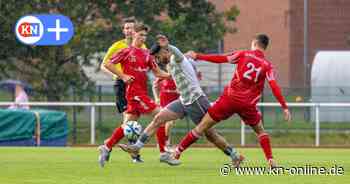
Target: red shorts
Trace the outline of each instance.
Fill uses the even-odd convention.
[[[226,120],[227,119],[236,113],[237,113],[240,117],[245,123],[246,124],[252,126],[256,125],[260,122],[261,118],[261,114],[257,108],[256,105],[247,104],[243,104],[240,102],[235,101],[229,96],[224,93],[224,94],[220,96],[208,110],[208,112],[210,116],[214,121],[218,122],[222,120]]]
[[[159,96],[160,98],[160,106],[163,107],[167,106],[170,103],[175,100],[179,98],[179,94],[177,93],[163,93],[161,92]]]
[[[157,106],[156,104],[149,96],[145,95],[141,95],[137,96],[134,96],[127,99],[127,110],[124,112],[136,115],[146,114],[151,112],[157,108]]]

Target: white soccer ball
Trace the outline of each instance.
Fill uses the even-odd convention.
[[[142,126],[136,121],[129,121],[125,124],[124,129],[124,134],[127,139],[131,142],[133,142],[137,140],[140,135],[142,131]]]

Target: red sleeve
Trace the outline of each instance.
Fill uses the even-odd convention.
[[[228,57],[223,55],[213,55],[197,54],[197,55],[196,59],[201,60],[203,60],[215,63],[227,63],[228,61]]]
[[[244,53],[241,51],[237,51],[239,52],[234,52],[230,54],[222,55],[213,55],[197,54],[197,58],[196,59],[209,61],[215,63],[231,63],[235,64],[242,55]]]
[[[148,66],[149,66],[151,70],[156,68],[159,66],[156,64],[155,57],[152,55],[148,54],[147,58],[146,58],[148,61]]]
[[[278,101],[281,105],[283,109],[287,109],[288,108],[286,104],[286,102],[281,92],[281,90],[278,84],[275,79],[274,74],[274,72],[272,68],[266,72],[266,76],[273,94]]]
[[[129,49],[127,48],[126,48],[122,50],[113,55],[110,59],[110,63],[114,64],[121,63],[125,61],[129,53]]]

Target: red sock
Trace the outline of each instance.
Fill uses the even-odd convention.
[[[105,145],[111,150],[115,144],[119,142],[124,136],[123,128],[121,127],[117,127],[112,134],[111,137],[110,137],[105,141]]]
[[[257,136],[262,149],[263,149],[265,156],[266,159],[268,160],[273,158],[272,155],[272,151],[270,141],[269,134],[265,133],[263,133]]]
[[[156,133],[159,149],[160,153],[161,153],[165,152],[165,148],[167,139],[168,139],[166,135],[165,128],[165,126],[162,126],[157,129],[157,133]]]
[[[191,131],[183,138],[179,144],[176,149],[176,156],[177,160],[179,158],[181,153],[187,149],[190,145],[197,141],[200,137],[193,129],[192,131]]]

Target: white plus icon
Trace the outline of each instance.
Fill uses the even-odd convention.
[[[54,28],[48,28],[48,32],[56,32],[56,41],[60,40],[60,33],[63,32],[68,32],[68,28],[61,28],[60,25],[60,20],[58,19],[56,19],[56,27]]]

